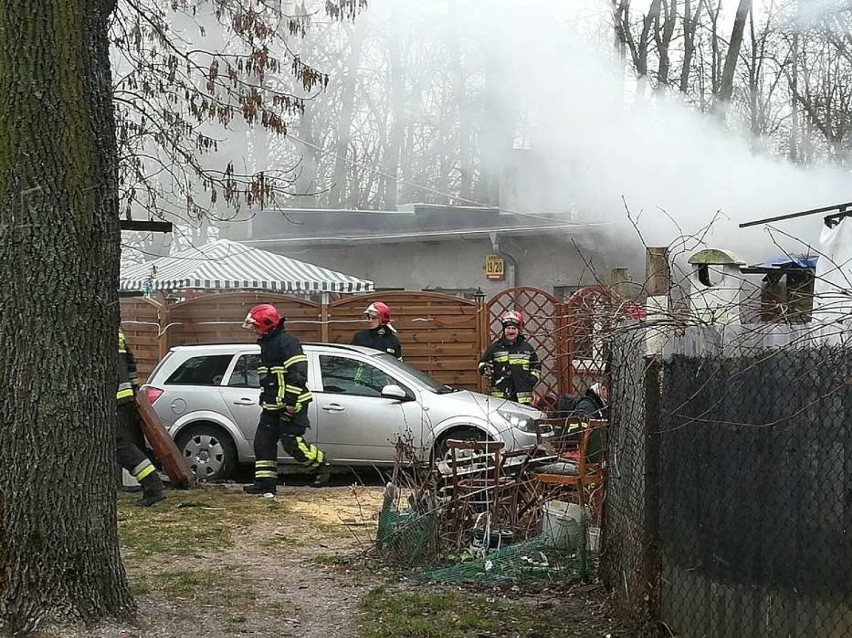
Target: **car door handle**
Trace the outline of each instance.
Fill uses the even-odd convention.
[[[253,405],[256,403],[254,400],[247,398],[242,398],[233,402],[234,405],[247,405],[245,406]]]
[[[322,407],[322,410],[333,412],[341,412],[345,410],[343,406],[337,403],[332,403]]]

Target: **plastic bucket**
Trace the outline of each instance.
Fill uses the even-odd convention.
[[[570,550],[579,549],[583,541],[584,516],[582,508],[577,504],[554,500],[546,502],[543,506],[542,521],[542,534],[545,545],[559,549]]]

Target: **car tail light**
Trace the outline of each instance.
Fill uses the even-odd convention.
[[[152,405],[164,392],[164,390],[153,386],[142,386],[141,391],[146,397]]]

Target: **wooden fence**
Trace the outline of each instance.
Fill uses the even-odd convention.
[[[121,299],[122,327],[136,357],[141,379],[145,378],[171,347],[187,344],[252,342],[255,334],[240,328],[249,308],[261,303],[273,303],[287,319],[287,329],[304,342],[348,343],[356,330],[364,329],[363,311],[373,301],[382,300],[392,308],[394,324],[402,345],[404,360],[439,381],[455,387],[484,390],[483,380],[477,372],[478,359],[500,328],[496,318],[505,307],[535,304],[535,310],[527,313],[530,327],[537,326],[532,337],[544,365],[544,375],[538,391],[558,396],[573,391],[571,368],[560,361],[571,361],[571,340],[578,336],[565,327],[572,321],[571,304],[561,304],[546,292],[532,289],[513,289],[499,294],[485,304],[439,293],[406,291],[377,293],[349,297],[326,304],[272,293],[237,292],[207,294],[179,303],[166,306],[145,298]]]
[[[262,293],[237,292],[204,295],[185,302],[164,306],[150,299],[130,298],[121,300],[123,330],[136,357],[140,378],[145,378],[171,347],[187,344],[253,342],[254,334],[240,327],[250,308],[259,303],[272,303],[287,319],[287,329],[303,342],[323,342],[348,343],[356,330],[364,329],[363,310],[373,301],[381,299],[393,309],[393,323],[398,331],[405,361],[445,383],[464,388],[481,389],[481,380],[476,370],[478,359],[487,343],[483,338],[484,306],[458,297],[428,292],[396,292],[355,296],[324,305],[289,296]]]

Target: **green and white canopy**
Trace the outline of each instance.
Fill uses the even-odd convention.
[[[228,240],[220,239],[201,247],[192,247],[172,256],[162,257],[145,263],[122,266],[120,280],[120,291],[199,289],[204,290],[261,290],[285,293],[333,292],[338,293],[370,292],[374,290],[373,282]]]

